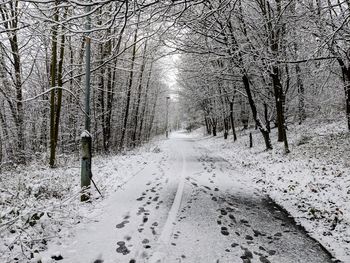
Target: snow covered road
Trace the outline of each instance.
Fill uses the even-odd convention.
[[[197,139],[192,139],[184,134],[176,133],[161,145],[161,151],[156,159],[146,165],[144,169],[133,177],[124,186],[109,197],[93,218],[93,222],[81,225],[72,239],[50,248],[50,252],[58,250],[64,259],[59,262],[94,262],[99,259],[104,262],[228,262],[234,263],[265,262],[276,262],[280,263],[303,262],[314,263],[332,262],[330,256],[300,228],[282,211],[263,195],[256,190],[249,178],[242,177],[226,160],[200,145]]]

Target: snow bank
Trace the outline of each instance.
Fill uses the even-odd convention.
[[[71,156],[71,160],[66,163],[65,167],[50,169],[42,165],[34,164],[24,167],[18,167],[14,170],[0,173],[0,262],[50,262],[61,257],[59,252],[50,255],[51,258],[42,258],[41,252],[47,249],[48,245],[54,243],[59,245],[62,239],[74,235],[74,229],[77,225],[88,222],[93,218],[94,213],[98,213],[97,207],[101,204],[102,200],[95,188],[90,189],[92,202],[81,204],[80,199],[80,157]],[[93,157],[92,168],[93,177],[104,197],[109,196],[112,192],[120,190],[124,184],[143,169],[160,151],[158,144],[150,143],[140,148],[115,156],[101,156]]]

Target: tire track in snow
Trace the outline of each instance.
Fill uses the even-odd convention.
[[[185,180],[186,160],[182,148],[181,149],[181,155],[182,165],[181,174],[176,194],[171,208],[168,214],[167,220],[159,237],[157,241],[157,245],[155,251],[148,261],[151,263],[159,263],[163,262],[167,255],[169,243],[173,232],[174,226],[181,204],[183,195]]]

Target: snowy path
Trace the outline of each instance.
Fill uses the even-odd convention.
[[[105,206],[98,211],[94,222],[81,226],[73,239],[50,249],[60,251],[63,257],[62,262],[94,262],[98,257],[107,262],[223,262],[264,262],[276,262],[281,263],[298,262],[319,263],[332,261],[329,256],[282,212],[251,186],[248,179],[242,178],[228,162],[204,148],[195,140],[178,133],[163,144],[159,159],[149,163],[143,171],[135,176],[121,189],[117,191],[105,202]]]

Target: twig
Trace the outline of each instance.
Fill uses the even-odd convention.
[[[103,196],[100,191],[96,184],[92,178],[92,174],[91,172],[90,179],[92,182],[94,186],[102,198],[103,198]]]

